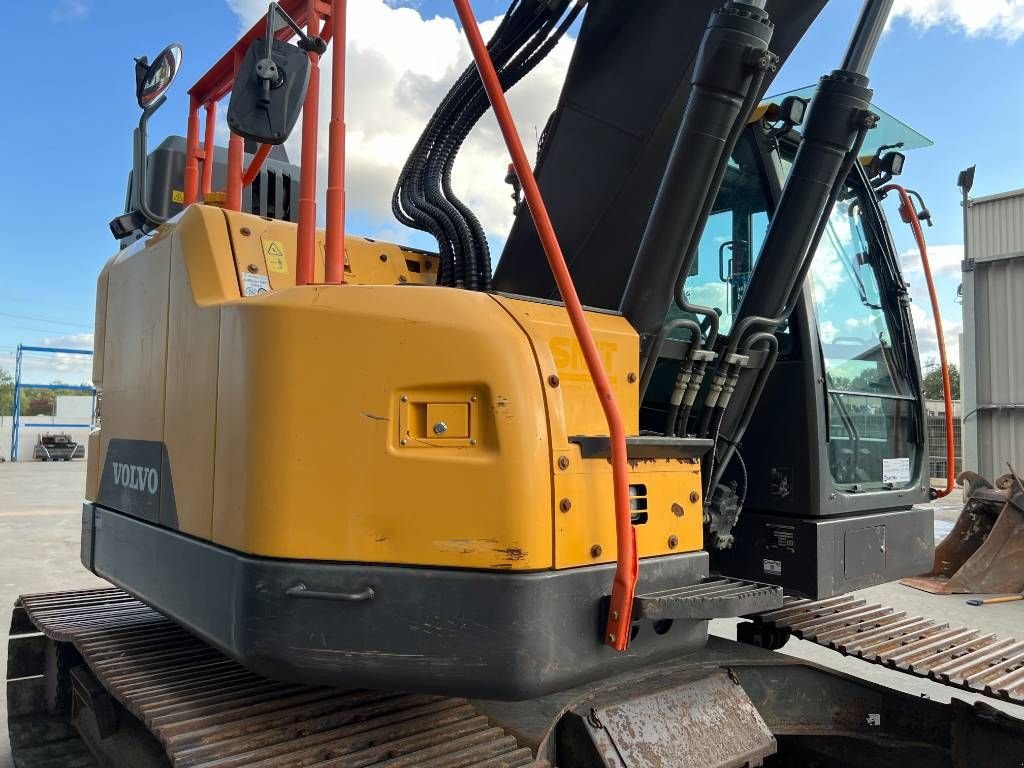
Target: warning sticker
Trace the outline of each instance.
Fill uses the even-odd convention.
[[[763,572],[770,575],[779,576],[782,574],[782,565],[781,561],[772,559],[763,559]]]
[[[172,189],[171,195],[173,204],[174,203],[182,204],[184,201],[184,195],[183,190]]]
[[[243,295],[248,297],[270,292],[270,284],[268,275],[254,274],[246,272],[242,274]]]
[[[265,238],[261,238],[262,247],[265,257],[266,265],[269,272],[287,274],[289,270],[287,261],[284,250],[280,242],[278,241]]]
[[[895,458],[893,459],[882,459],[882,483],[908,483],[911,479],[910,458]]]

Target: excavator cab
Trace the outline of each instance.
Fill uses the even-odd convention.
[[[708,620],[779,608],[784,589],[817,598],[919,572],[931,561],[931,514],[909,508],[924,497],[921,404],[915,349],[899,268],[872,186],[856,159],[877,119],[864,71],[885,19],[885,3],[868,0],[842,68],[823,78],[814,96],[757,107],[768,84],[824,3],[789,0],[631,3],[585,3],[516,1],[485,45],[465,2],[457,3],[476,58],[438,106],[397,180],[392,205],[399,221],[438,240],[430,252],[344,232],[343,89],[333,91],[325,228],[319,229],[316,197],[318,58],[340,27],[322,3],[277,3],[190,91],[188,132],[162,164],[164,193],[181,206],[114,235],[138,238],[108,262],[98,280],[94,383],[103,395],[102,425],[91,437],[81,556],[87,567],[256,672],[276,679],[503,699],[525,699],[693,652],[705,646]],[[481,222],[449,185],[459,146],[493,103],[528,205],[522,206],[495,271]],[[542,134],[535,176],[514,134],[503,96],[579,23],[579,35],[559,104]],[[276,156],[302,105],[307,113],[298,168]],[[217,104],[230,91],[228,147],[213,146]],[[147,180],[144,123],[133,178]],[[331,63],[336,84],[344,79],[344,56]]]

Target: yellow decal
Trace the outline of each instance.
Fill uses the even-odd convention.
[[[287,274],[289,270],[283,247],[279,241],[261,238],[261,241],[268,272],[280,273]]]
[[[180,204],[184,204],[184,194],[182,190],[172,189],[171,195],[172,197],[172,202]]]
[[[550,339],[549,346],[559,373],[566,380],[584,381],[589,380],[589,374],[580,344],[574,338],[562,337],[554,337]],[[609,375],[610,380],[614,380],[611,371],[613,367],[614,354],[618,351],[618,344],[606,341],[595,341],[599,354]]]

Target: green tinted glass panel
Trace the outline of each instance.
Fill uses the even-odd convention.
[[[903,141],[902,151],[917,149],[932,146],[934,142],[876,105],[871,103],[871,110],[880,117],[878,125],[867,133],[860,154],[864,156],[872,156],[880,146],[896,144]],[[816,85],[767,97],[763,103],[779,103],[788,96],[794,96],[807,100],[812,98],[816,90]]]
[[[908,387],[894,361],[889,321],[884,307],[872,249],[860,199],[849,187],[835,204],[811,265],[810,280],[828,392],[829,438],[829,459],[832,476],[838,486],[872,488],[908,486],[913,479],[908,473],[916,464],[917,445],[908,441],[916,402],[906,397]]]

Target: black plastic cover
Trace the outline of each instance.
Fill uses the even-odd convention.
[[[293,222],[298,219],[299,167],[291,164],[283,146],[275,146],[252,185],[244,187],[242,193],[242,210],[256,215]],[[150,210],[164,218],[170,218],[183,211],[184,171],[186,159],[186,138],[179,136],[169,136],[150,152],[147,165],[147,193]],[[227,176],[227,148],[215,146],[213,156],[212,188],[219,191],[225,188]],[[248,166],[256,146],[247,140],[245,148],[244,165]],[[130,173],[127,187],[132,186]]]

